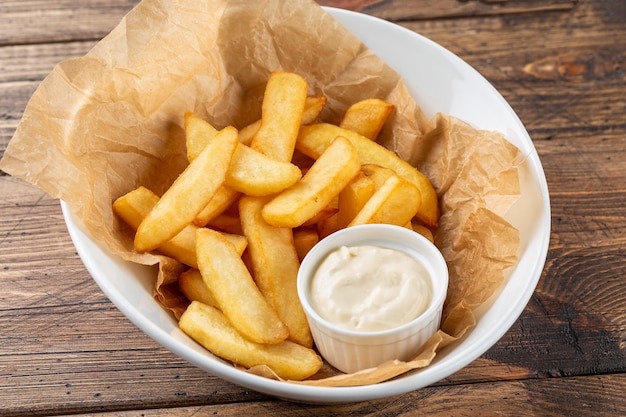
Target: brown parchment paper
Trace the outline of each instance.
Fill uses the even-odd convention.
[[[336,123],[347,107],[360,99],[378,97],[396,104],[396,111],[379,140],[428,175],[439,192],[442,216],[435,238],[450,267],[450,286],[441,329],[411,362],[394,361],[353,375],[342,375],[327,365],[312,379],[303,383],[322,385],[361,385],[383,381],[413,369],[428,366],[440,348],[457,339],[476,323],[472,310],[490,297],[502,284],[506,268],[515,264],[519,239],[517,231],[501,217],[519,195],[517,172],[520,152],[496,132],[478,132],[470,126],[444,114],[428,120],[409,95],[400,77],[313,1],[248,0],[144,0],[84,57],[62,61],[44,80],[33,95],[0,164],[2,170],[35,185],[56,198],[63,199],[80,218],[89,233],[121,258],[148,265],[159,264],[157,298],[179,316],[184,304],[176,290],[175,278],[183,267],[171,258],[150,254],[137,254],[132,251],[132,237],[112,213],[111,201],[142,184],[160,195],[186,166],[183,124],[184,111],[191,110],[217,127],[231,125],[240,128],[260,117],[260,101],[269,72],[280,69],[297,72],[307,80],[310,94],[324,94],[329,100],[321,119]],[[272,377],[276,376],[261,367],[249,371]]]

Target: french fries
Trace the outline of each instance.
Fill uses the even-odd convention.
[[[348,225],[348,227],[360,224],[376,223],[395,224],[393,225],[403,226],[410,222],[417,212],[421,204],[421,196],[418,189],[413,184],[393,172],[380,186]]]
[[[233,127],[227,127],[218,134],[188,166],[174,182],[140,224],[135,235],[134,245],[136,252],[144,252],[153,250],[177,234],[194,220],[211,199],[216,190],[223,184],[233,154],[238,143],[237,132]]]
[[[350,106],[339,123],[339,127],[353,131],[372,140],[375,140],[386,121],[396,106],[392,104],[379,99],[365,99]]]
[[[288,337],[289,331],[259,291],[235,247],[217,232],[210,229],[202,228],[196,232],[196,248],[199,269],[205,283],[215,298],[219,307],[235,328],[248,339],[254,342],[272,344],[281,342]]]
[[[243,144],[237,144],[224,181],[225,187],[250,195],[260,196],[272,194],[282,191],[295,183],[302,176],[300,168],[288,162],[278,161],[258,152]],[[219,131],[202,119],[190,112],[186,112],[185,117],[187,156],[191,163],[202,149],[218,135]]]
[[[308,96],[305,101],[305,104],[301,119],[301,125],[313,124],[320,115],[327,101],[327,98],[323,96]],[[243,128],[239,132],[239,138],[240,142],[246,145],[250,145],[254,137],[260,128],[261,124],[261,120],[260,119],[255,122]]]
[[[346,139],[340,136],[333,140],[303,177],[296,185],[281,193],[265,205],[262,212],[263,218],[270,224],[277,227],[288,227],[293,228],[299,226],[317,214],[337,196],[359,171],[360,167],[360,161],[351,143]]]
[[[339,195],[338,203],[337,224],[337,228],[345,228],[354,218],[372,196],[375,190],[375,185],[372,179],[367,176],[362,172],[358,172],[360,173],[344,188]]]
[[[223,358],[249,368],[260,365],[266,365],[282,378],[290,380],[303,380],[313,375],[321,368],[323,363],[320,357],[311,349],[289,341],[269,345],[256,343],[246,339],[232,326],[230,321],[218,310],[194,300],[181,317],[179,323],[180,328],[191,337],[210,351]]]
[[[139,187],[117,199],[113,204],[113,209],[115,213],[134,229],[136,230],[144,219],[156,204],[160,200],[158,196],[144,187]],[[159,246],[158,250],[162,253],[169,256],[190,267],[197,268],[197,262],[195,242],[197,228],[194,224],[189,224],[180,232],[172,238]],[[235,234],[224,234],[224,237],[228,239],[235,247],[240,254],[244,251],[247,245],[247,240],[243,236]]]
[[[255,280],[262,293],[289,329],[290,334],[289,339],[308,347],[312,347],[312,338],[306,317],[298,298],[296,286],[296,278],[300,264],[291,229],[271,226],[264,219],[261,213],[268,199],[264,198],[247,196],[240,199],[239,206],[242,230],[249,243],[248,247]]]
[[[287,162],[291,161],[298,133],[302,120],[302,116],[307,96],[307,82],[297,74],[281,71],[276,71],[271,74],[267,84],[262,105],[262,111],[261,126],[254,136],[250,146],[254,149],[276,160]]]
[[[239,130],[231,126],[219,130],[192,112],[185,112],[184,119],[188,165],[161,198],[142,186],[114,200],[112,211],[135,231],[133,245],[136,252],[157,251],[190,267],[178,277],[178,288],[189,302],[179,321],[180,329],[216,355],[244,367],[266,365],[282,378],[300,380],[313,376],[323,363],[313,349],[313,339],[296,291],[296,279],[301,260],[319,240],[340,229],[366,223],[384,223],[401,225],[433,239],[432,229],[437,225],[439,213],[437,197],[430,181],[420,172],[374,141],[394,109],[393,104],[377,99],[365,99],[348,108],[339,126],[318,122],[327,100],[325,96],[307,96],[307,83],[301,76],[284,71],[276,71],[270,75],[262,102],[261,119]]]
[[[197,301],[202,302],[202,303],[219,309],[219,304],[206,284],[199,270],[192,268],[182,273],[179,277],[178,283],[179,289],[190,302]]]
[[[354,146],[362,164],[374,164],[389,168],[415,185],[421,194],[422,198],[422,203],[416,216],[428,226],[437,227],[439,215],[438,197],[432,184],[426,176],[391,151],[371,140],[357,133],[326,123],[319,123],[301,127],[296,146],[299,151],[315,159],[319,157],[335,137],[340,136],[346,137]]]

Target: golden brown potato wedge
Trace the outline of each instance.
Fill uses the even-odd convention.
[[[392,224],[402,226],[406,225],[415,215],[419,209],[421,202],[421,197],[418,189],[413,184],[396,174],[392,174],[374,193],[355,217],[348,226],[371,223],[379,223]]]
[[[293,228],[303,224],[323,210],[358,173],[360,168],[360,161],[351,142],[342,137],[337,137],[325,150],[297,184],[274,197],[263,209],[262,213],[265,220],[270,224],[277,227],[288,227]]]
[[[372,179],[367,176],[361,171],[340,193],[338,201],[337,224],[337,228],[345,228],[354,218],[375,192],[375,185]]]
[[[120,197],[114,202],[113,207],[114,212],[136,231],[142,221],[159,200],[159,197],[151,191],[144,187],[140,187]],[[160,252],[177,260],[180,262],[193,268],[197,268],[197,261],[195,244],[196,232],[198,228],[191,223],[175,236],[158,247]],[[242,254],[247,246],[247,239],[239,234],[222,233],[235,247],[238,253]]]
[[[233,155],[225,180],[225,186],[234,190],[250,195],[259,196],[277,193],[291,186],[301,178],[302,174],[299,168],[289,162],[278,161],[252,149],[244,144],[238,144]],[[188,111],[185,116],[187,154],[190,162],[200,153],[203,148],[217,136],[218,131],[207,122]],[[209,217],[208,213],[202,213],[196,224],[205,221]],[[217,204],[219,200],[212,204],[213,210],[209,214],[213,214],[218,210],[214,207],[223,207]],[[224,202],[229,194],[225,191],[221,191],[224,195]]]
[[[242,230],[248,241],[248,251],[253,271],[254,279],[265,298],[289,329],[289,339],[304,346],[312,347],[312,338],[308,323],[297,294],[296,281],[298,270],[300,265],[291,229],[271,226],[263,218],[261,212],[269,198],[243,196],[239,203]]]
[[[202,303],[219,309],[218,303],[213,295],[205,283],[199,270],[192,268],[180,274],[178,282],[179,289],[189,301],[198,301]]]
[[[304,109],[302,115],[301,124],[304,125],[314,123],[320,115],[327,101],[326,96],[308,96],[306,99]],[[246,145],[250,145],[254,136],[261,126],[261,121],[260,119],[255,122],[241,129],[239,133],[239,138],[240,142]]]
[[[191,112],[185,112],[184,118],[187,156],[188,161],[190,162],[198,156],[204,148],[220,131],[214,127],[209,123]]]
[[[356,133],[330,124],[320,123],[301,127],[296,146],[299,151],[313,158],[318,158],[335,137],[343,136],[349,139],[355,148],[362,164],[374,164],[389,168],[415,185],[421,194],[422,202],[419,210],[416,216],[430,227],[436,227],[439,219],[439,208],[437,194],[430,180],[421,172],[400,158],[396,154],[373,141]]]
[[[434,244],[434,237],[433,233],[430,229],[423,225],[416,222],[411,222],[410,227],[412,230],[420,234],[425,237]]]
[[[193,223],[199,227],[203,227],[212,222],[233,204],[237,201],[241,194],[237,191],[224,184],[218,188],[213,196],[199,214],[194,218]]]
[[[262,104],[261,126],[254,136],[250,146],[254,149],[278,161],[290,162],[295,148],[295,144],[301,123],[305,103],[307,96],[307,83],[302,77],[294,73],[282,71],[274,71],[270,76],[266,88]]]
[[[277,344],[259,344],[248,340],[239,333],[219,310],[196,301],[191,303],[181,317],[179,323],[180,328],[194,340],[216,355],[222,358],[248,368],[260,365],[266,365],[280,377],[289,380],[303,380],[317,373],[322,366],[322,359],[311,349],[289,341],[285,341]]]
[[[294,243],[299,260],[301,262],[309,251],[318,243],[320,239],[317,230],[307,227],[302,228],[298,228],[293,230]]]
[[[155,249],[165,242],[173,237],[190,224],[208,203],[216,191],[224,182],[232,156],[238,143],[237,132],[234,128],[226,127],[203,150],[197,158],[193,160],[168,189],[150,212],[144,219],[138,228],[135,237],[134,245],[137,252],[145,252]]]
[[[376,139],[380,131],[395,108],[396,107],[392,104],[379,99],[372,98],[363,100],[353,104],[349,107],[338,126],[353,131],[372,140]]]
[[[289,330],[266,301],[254,282],[243,261],[233,245],[218,232],[204,228],[199,228],[196,234],[196,248],[199,269],[206,284],[215,298],[221,310],[235,328],[245,337],[253,342],[271,344],[278,343],[286,339],[289,334]]]
[[[302,176],[301,170],[295,165],[289,162],[284,162],[273,159],[243,144],[238,144],[225,180],[225,185],[244,194],[252,196],[263,196],[277,193],[295,184]]]

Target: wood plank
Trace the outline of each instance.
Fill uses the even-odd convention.
[[[506,15],[569,11],[576,5],[576,0],[526,0],[518,1],[496,0],[469,1],[441,0],[434,2],[426,0],[392,0],[388,1],[372,0],[341,0],[337,1],[321,0],[317,2],[322,5],[329,5],[374,15],[392,21],[424,20],[467,17],[477,16]]]
[[[15,45],[0,47],[0,60],[2,71],[0,71],[0,157],[1,157],[16,129],[29,99],[45,76],[53,69],[55,65],[63,60],[82,56],[94,45],[95,41],[80,42],[54,43],[31,45]],[[0,175],[5,174],[0,170]]]
[[[0,45],[25,44],[48,42],[63,42],[73,40],[93,40],[100,39],[116,26],[125,14],[138,4],[139,0],[91,0],[78,2],[71,0],[56,0],[53,4],[45,0],[4,0],[0,6],[0,26],[5,28],[0,36]],[[469,1],[443,0],[436,2],[421,0],[402,1],[398,0],[384,2],[372,0],[318,0],[319,4],[361,11],[390,20],[424,20],[489,15],[511,15],[552,11],[569,11],[577,2],[573,0],[551,0],[547,2],[540,0],[527,0],[511,2],[503,1]]]
[[[0,5],[0,25],[3,29],[0,33],[0,46],[37,43],[62,42],[80,40],[97,40],[103,37],[116,26],[125,14],[138,4],[139,0],[91,0],[78,2],[73,0],[57,0],[53,2],[45,0],[28,0],[24,1],[10,0],[4,0]]]
[[[332,415],[337,416],[348,415],[371,416],[387,415],[400,416],[424,415],[433,416],[467,415],[494,416],[511,416],[530,415],[546,417],[567,415],[572,417],[589,415],[622,416],[626,414],[626,401],[622,394],[626,388],[626,374],[602,376],[516,381],[428,388],[413,392],[399,398],[330,406],[324,405],[305,405],[272,400],[242,404],[208,405],[181,408],[155,409],[140,409],[141,415],[145,417],[161,416],[165,417],[172,416],[182,417],[218,415],[223,416],[237,416],[244,415],[265,416],[288,415],[293,416]],[[76,417],[117,417],[136,416],[139,410],[82,414]]]

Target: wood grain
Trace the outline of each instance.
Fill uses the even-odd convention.
[[[626,239],[626,104],[623,45],[626,40],[626,2],[619,0],[491,0],[444,0],[437,2],[422,0],[323,0],[322,4],[357,10],[399,23],[441,44],[473,66],[502,93],[528,129],[544,167],[551,197],[552,229],[549,252],[539,285],[523,314],[496,345],[464,369],[428,388],[384,400],[331,406],[288,403],[247,390],[210,375],[180,359],[143,334],[110,303],[86,271],[69,239],[58,202],[34,187],[0,172],[0,395],[0,416],[31,416],[80,414],[94,416],[167,415],[415,415],[532,415],[539,416],[626,415]],[[8,0],[0,3],[0,157],[6,148],[31,94],[59,61],[83,55],[113,28],[138,0]]]
[[[337,416],[348,415],[371,416],[412,416],[417,415],[440,416],[511,416],[530,415],[546,417],[557,416],[576,416],[587,415],[622,416],[626,411],[623,404],[616,400],[626,387],[626,377],[622,374],[589,378],[555,378],[539,380],[517,381],[428,388],[413,392],[399,398],[374,401],[361,404],[350,404],[330,406],[324,405],[304,405],[271,400],[260,402],[189,407],[172,409],[141,409],[141,415],[146,417],[159,416],[173,416],[182,417],[218,415],[225,416],[251,415],[258,416]],[[88,414],[94,417],[116,416],[121,417],[136,415],[137,410],[130,412],[102,413]],[[597,401],[598,396],[607,399],[602,404]]]

